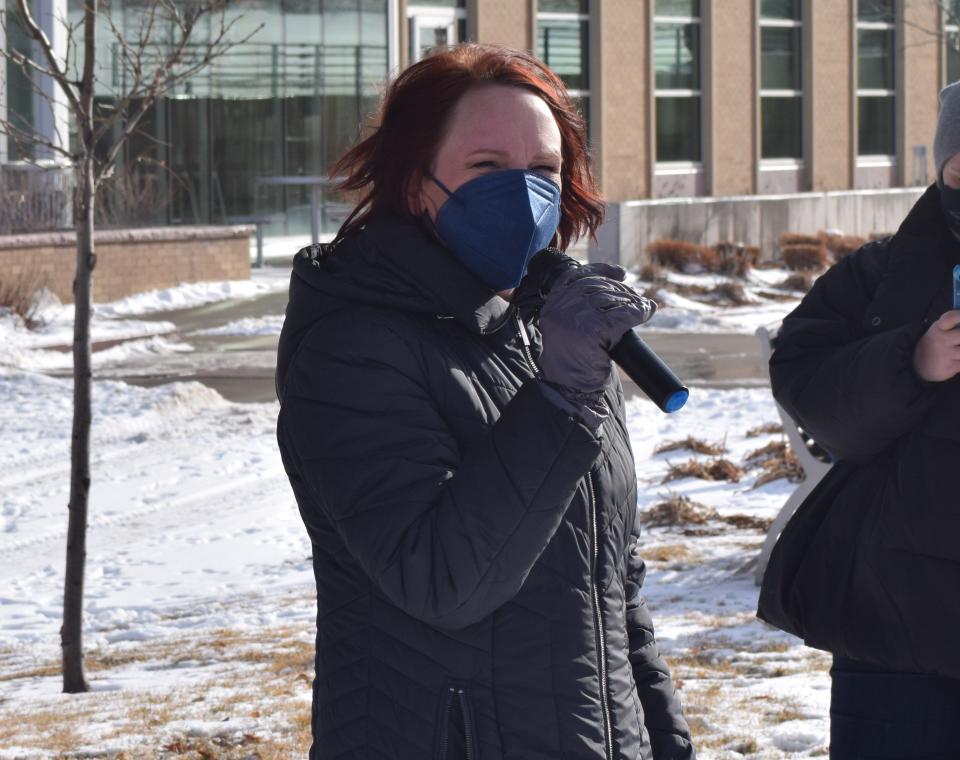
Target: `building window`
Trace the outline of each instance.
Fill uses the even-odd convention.
[[[33,133],[35,129],[34,98],[34,79],[30,72],[8,58],[0,63],[5,69],[7,118],[12,125],[27,133]],[[7,53],[16,51],[29,58],[33,57],[32,42],[20,22],[18,13],[8,6],[6,10],[0,9],[0,14],[3,14],[6,34]],[[7,156],[10,161],[30,159],[34,159],[34,147],[28,143],[19,143],[13,136],[1,135],[0,139],[7,141]]]
[[[960,80],[960,0],[952,0],[943,4],[945,51],[945,83],[952,83]]]
[[[572,99],[589,127],[590,93],[589,86],[589,0],[539,0],[537,16],[537,54],[564,82]]]
[[[655,0],[653,49],[655,81],[656,162],[701,162],[701,25],[699,0]]]
[[[435,48],[454,45],[467,40],[467,21],[466,0],[416,0],[408,4],[407,11],[409,34],[409,60],[413,62],[421,59]]]
[[[857,82],[858,156],[894,156],[896,152],[895,137],[895,13],[893,0],[859,0],[856,27],[857,51]]]
[[[761,159],[802,159],[803,82],[801,0],[761,0],[760,12],[761,84],[760,88],[761,122]]]

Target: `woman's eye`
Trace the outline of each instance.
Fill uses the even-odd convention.
[[[497,168],[497,162],[490,160],[485,161],[477,162],[472,165],[472,168]]]
[[[560,174],[560,168],[552,165],[542,165],[540,166],[534,167],[535,171],[546,174]]]

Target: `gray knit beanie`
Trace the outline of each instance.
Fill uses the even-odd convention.
[[[933,149],[938,186],[942,186],[942,172],[944,164],[955,154],[960,152],[960,81],[945,86],[939,94],[940,108]]]

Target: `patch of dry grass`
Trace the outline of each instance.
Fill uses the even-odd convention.
[[[773,518],[761,518],[749,515],[741,514],[735,514],[731,515],[725,515],[720,518],[723,522],[736,528],[746,530],[755,530],[762,533],[768,532],[773,522]]]
[[[679,450],[688,450],[700,454],[715,456],[727,453],[727,449],[725,445],[720,443],[710,443],[701,439],[692,436],[688,436],[684,439],[664,442],[655,448],[654,454],[659,454]]]
[[[277,760],[305,756],[310,744],[310,685],[313,675],[313,645],[311,633],[305,627],[287,626],[255,631],[209,630],[169,639],[113,645],[87,653],[87,671],[101,679],[136,665],[145,665],[143,687],[112,691],[11,700],[0,704],[0,746],[21,746],[51,757],[73,757],[95,751],[98,756],[117,758],[171,758],[243,760]],[[172,668],[192,668],[202,676],[184,675],[186,687],[163,689],[151,687],[149,673]],[[58,661],[4,675],[6,681],[60,676]],[[208,733],[184,732],[180,722],[195,720],[225,727]],[[126,747],[111,754],[107,749],[115,742]],[[228,725],[228,721],[243,719],[243,728]]]
[[[774,287],[787,291],[806,293],[810,290],[814,282],[814,278],[811,274],[804,272],[795,272]]]
[[[768,434],[780,434],[784,433],[782,424],[770,422],[750,429],[746,433],[746,437],[750,438],[757,437]]]
[[[773,441],[762,447],[751,452],[745,457],[744,465],[748,470],[759,467],[762,471],[754,484],[754,488],[758,487],[782,478],[794,483],[802,481],[805,477],[804,470],[789,445],[786,441]]]
[[[716,510],[706,505],[692,501],[689,497],[682,495],[672,495],[667,499],[656,504],[651,508],[638,512],[638,518],[640,522],[651,527],[661,527],[693,524],[694,525],[703,525],[717,516]]]
[[[744,473],[742,469],[725,458],[716,458],[706,461],[692,460],[679,464],[668,463],[668,472],[660,483],[665,483],[689,477],[712,481],[725,481],[735,483],[739,482]]]
[[[692,565],[701,555],[683,544],[664,544],[645,548],[642,552],[643,560],[655,563],[667,563],[669,568],[676,569]]]

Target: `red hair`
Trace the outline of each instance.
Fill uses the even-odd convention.
[[[387,211],[409,215],[408,194],[413,182],[430,169],[454,109],[463,95],[473,87],[490,84],[515,86],[535,93],[548,105],[560,130],[562,147],[561,188],[561,219],[555,239],[561,249],[587,232],[592,237],[603,220],[604,206],[590,167],[585,125],[559,77],[538,59],[525,52],[495,45],[470,43],[438,50],[404,70],[389,87],[381,105],[379,123],[373,133],[359,142],[338,160],[330,174],[345,177],[339,189],[361,193],[359,202],[338,232],[337,240],[364,226],[369,219]]]

